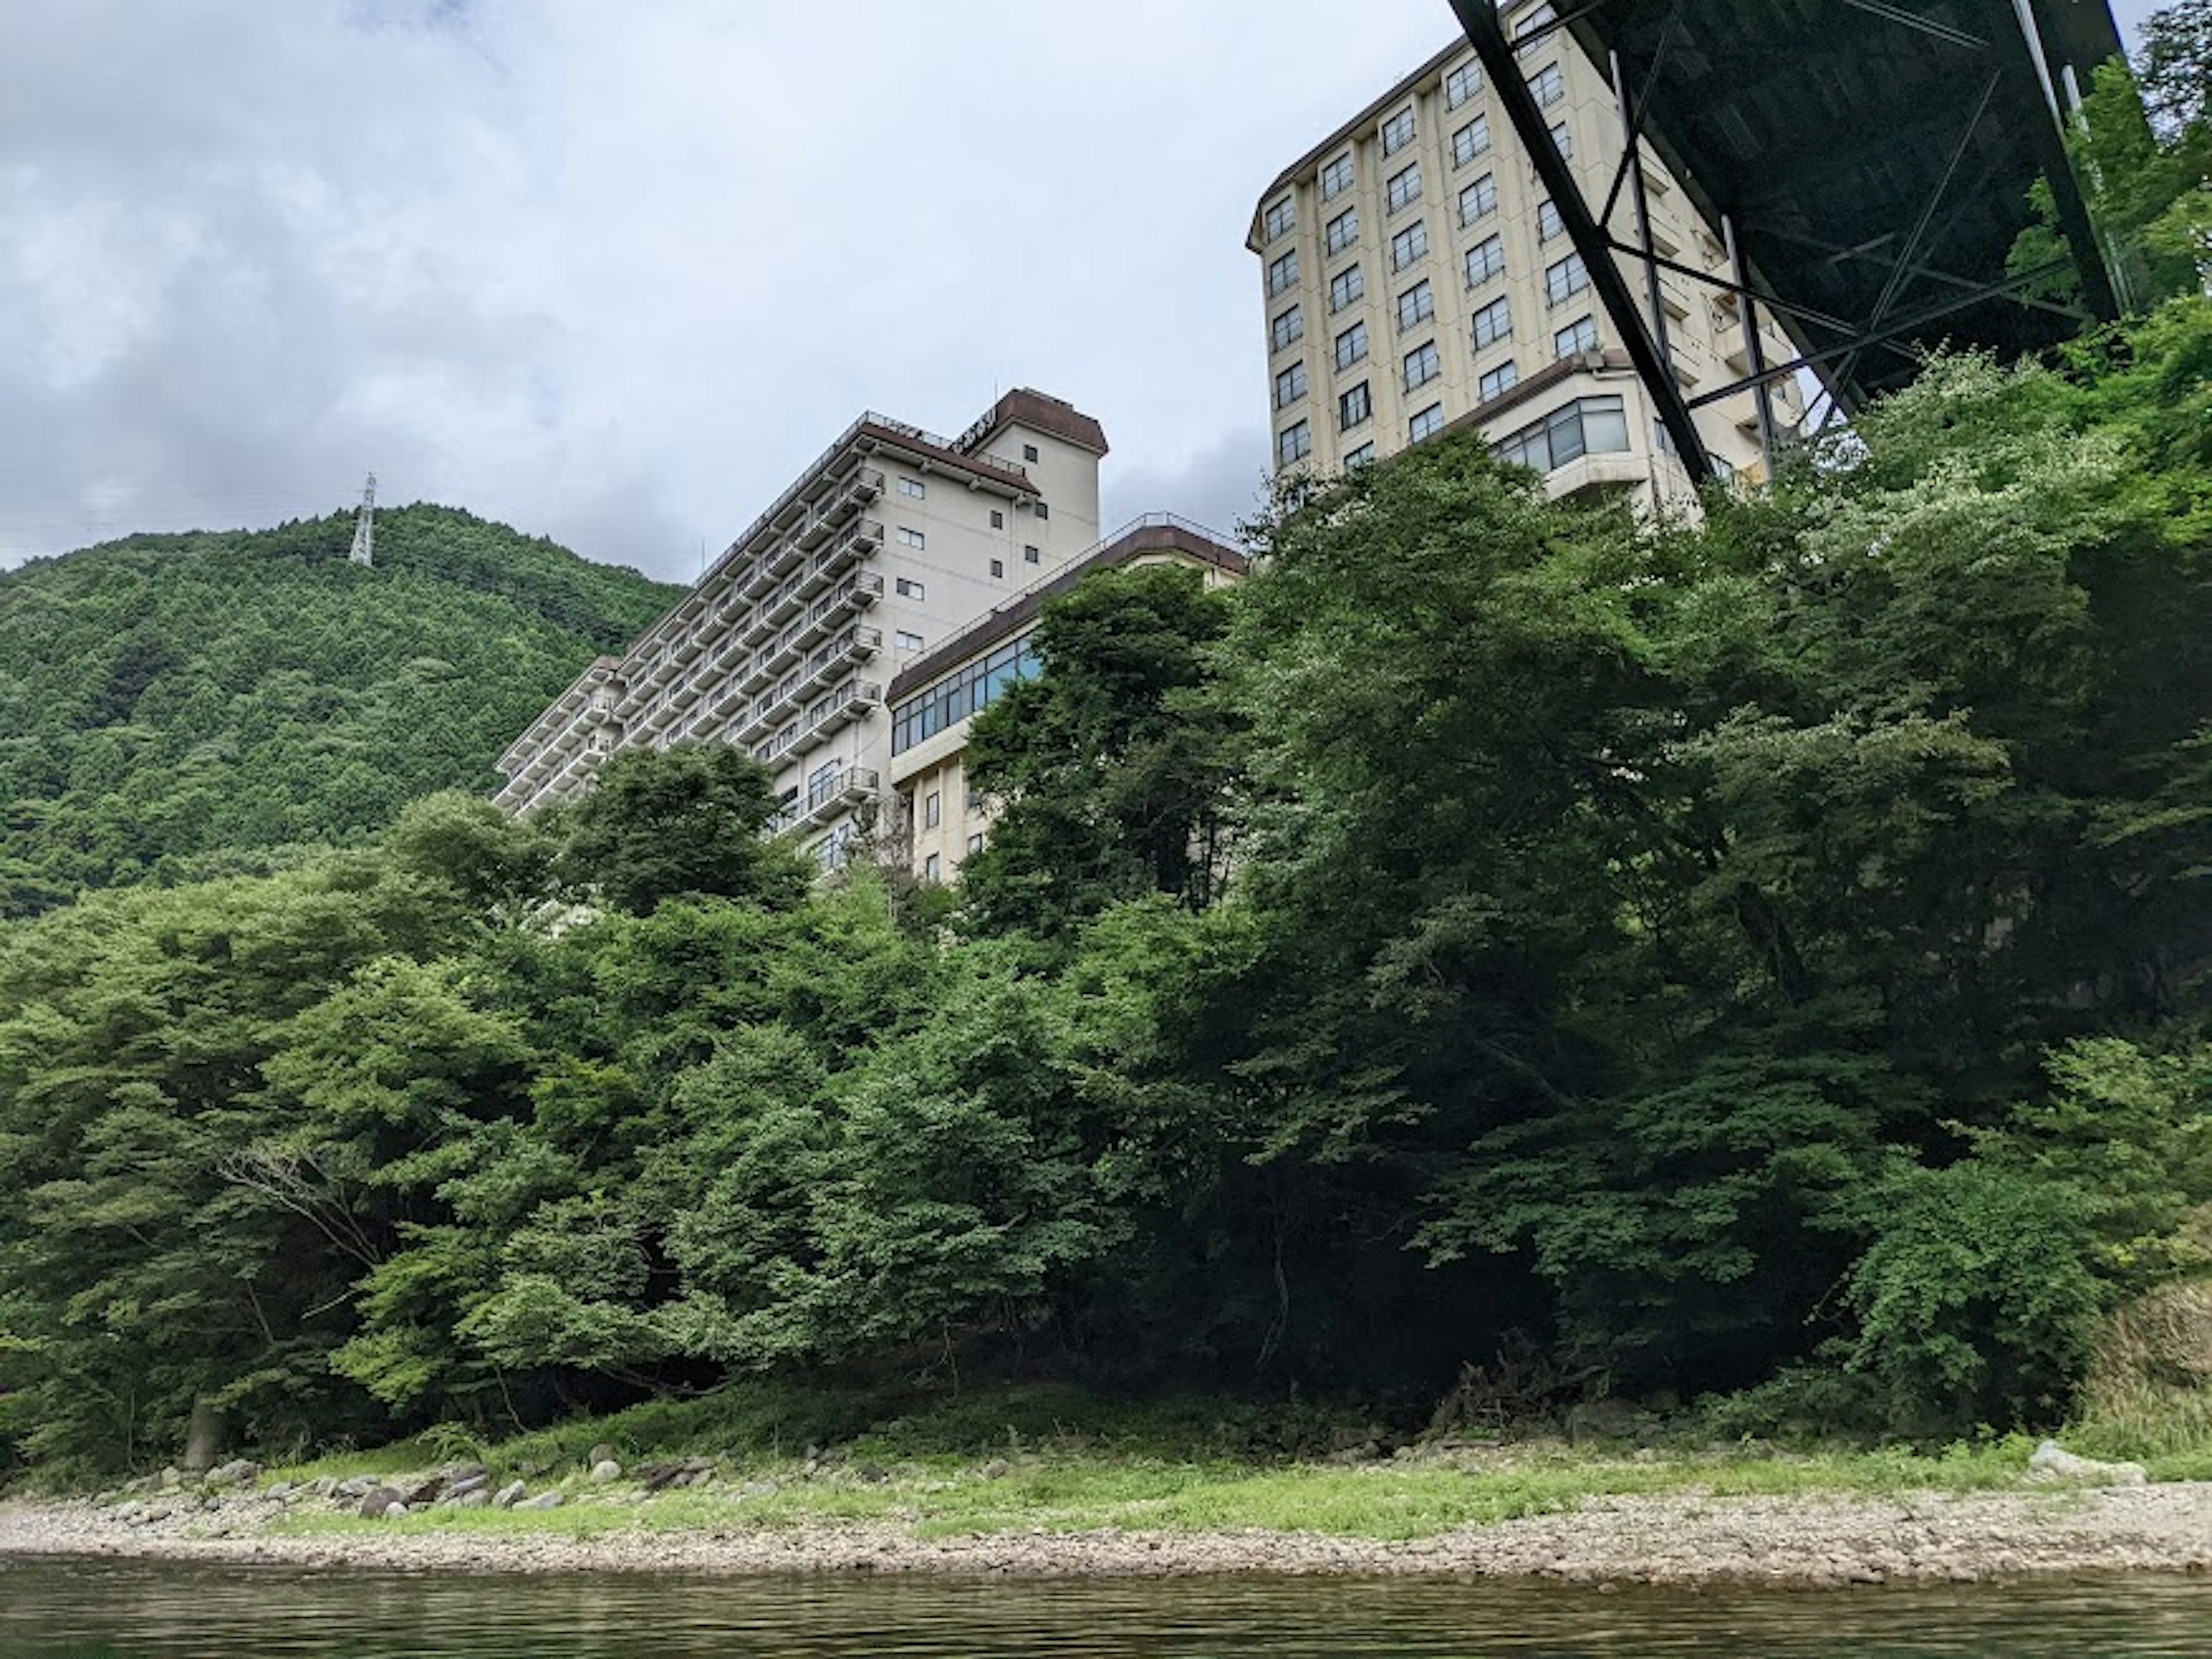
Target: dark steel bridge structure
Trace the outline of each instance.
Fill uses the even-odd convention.
[[[1510,37],[1494,0],[1451,0],[1502,112],[1511,123],[1686,465],[1698,477],[1712,467],[1692,415],[1698,407],[1753,391],[1769,457],[1777,437],[1765,389],[1806,369],[1820,379],[1832,417],[1909,380],[1938,346],[1981,347],[2013,356],[2043,349],[2118,311],[2115,283],[2063,143],[2094,68],[2123,50],[2108,0],[1553,0],[1555,15]],[[1522,48],[1563,30],[1610,76],[1626,136],[1602,202],[1585,198],[1516,65]],[[1669,367],[1660,272],[1736,296],[1749,371],[1729,384],[1688,397]],[[1732,256],[1729,276],[1718,279],[1655,249],[1645,220],[1644,173],[1647,153],[1671,170]],[[2014,240],[2034,219],[2029,191],[2039,179],[2049,188],[2069,256],[2023,271],[2006,269]],[[1797,350],[1788,361],[1767,362],[1757,317],[1765,310]],[[2078,276],[2076,304],[2045,298],[2051,278],[2069,269]]]

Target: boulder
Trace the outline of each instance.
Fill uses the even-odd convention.
[[[228,1461],[208,1471],[204,1477],[205,1484],[214,1486],[248,1486],[258,1480],[263,1471],[262,1466],[247,1459],[240,1458]]]
[[[558,1492],[548,1492],[533,1498],[520,1501],[514,1506],[519,1510],[545,1510],[560,1507],[564,1501],[563,1495]]]
[[[2055,1440],[2042,1441],[2028,1461],[2031,1474],[2046,1478],[2105,1486],[2144,1486],[2148,1474],[2142,1465],[2132,1462],[2108,1462],[2083,1457],[2066,1451]]]
[[[457,1508],[475,1509],[487,1506],[490,1503],[491,1494],[482,1486],[477,1486],[451,1499]]]
[[[994,1480],[1005,1478],[1010,1472],[1010,1466],[1005,1460],[994,1458],[983,1464],[978,1472],[981,1478],[987,1480]]]
[[[526,1485],[523,1480],[516,1480],[501,1487],[491,1500],[495,1506],[501,1509],[513,1508],[526,1495]]]
[[[358,1512],[363,1518],[383,1519],[392,1507],[404,1503],[402,1493],[388,1486],[374,1486],[361,1498]]]
[[[449,1498],[457,1500],[489,1487],[489,1475],[479,1468],[477,1472],[455,1478],[447,1486],[445,1495]]]
[[[410,1508],[422,1508],[432,1504],[444,1493],[447,1485],[446,1476],[434,1474],[417,1482],[405,1491],[404,1499]]]
[[[610,1443],[599,1443],[592,1447],[584,1461],[586,1468],[593,1468],[603,1462],[619,1462],[617,1449]]]
[[[612,1459],[605,1459],[596,1462],[590,1469],[589,1477],[594,1483],[604,1484],[618,1479],[623,1472],[620,1464]]]

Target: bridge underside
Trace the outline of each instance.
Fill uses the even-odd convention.
[[[2062,143],[2063,128],[2094,68],[2122,49],[2107,0],[1554,0],[1557,21],[1615,82],[1627,126],[1681,181],[1710,223],[1737,248],[1735,286],[1779,322],[1800,353],[1790,363],[1756,362],[1746,380],[1698,398],[1698,404],[1809,367],[1844,411],[1912,378],[1929,351],[1947,343],[2017,354],[2046,346],[2115,309],[2112,284]],[[1624,146],[1607,200],[1584,202],[1556,155],[1491,0],[1452,0],[1502,106],[1554,198],[1613,318],[1689,461],[1703,459],[1681,391],[1663,368],[1664,317],[1634,292],[1641,263],[1657,258],[1638,233],[1635,148]],[[2081,279],[2079,309],[2032,297],[2033,282],[2004,269],[2016,236],[2034,220],[2028,192],[2047,180]],[[1596,279],[1618,262],[1626,273],[1610,284]]]

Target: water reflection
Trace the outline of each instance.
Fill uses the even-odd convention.
[[[2212,1583],[2185,1578],[2143,1578],[1815,1593],[1622,1590],[1474,1583],[1194,1579],[1087,1583],[917,1579],[439,1577],[104,1563],[0,1563],[0,1659],[855,1659],[905,1656],[970,1659],[1207,1659],[1265,1655],[1271,1659],[1659,1659],[1679,1653],[1718,1659],[2182,1659],[2212,1655]]]

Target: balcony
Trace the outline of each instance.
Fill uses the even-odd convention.
[[[795,626],[787,629],[761,653],[761,659],[771,671],[780,672],[799,660],[801,653],[799,640],[799,628]]]
[[[794,538],[786,537],[779,540],[763,559],[763,567],[779,580],[787,576],[800,566],[804,559],[804,550]]]
[[[801,726],[800,748],[817,747],[841,729],[867,716],[883,705],[883,687],[878,683],[848,680],[808,713]]]
[[[805,794],[781,809],[769,823],[771,834],[817,827],[874,796],[880,786],[879,775],[872,768],[850,767],[811,787]]]
[[[748,700],[748,694],[737,681],[726,679],[710,698],[708,706],[715,716],[726,718],[741,712]]]
[[[737,681],[748,694],[757,694],[773,684],[776,671],[769,659],[767,653],[763,652],[748,659],[736,676]]]
[[[763,614],[771,622],[781,623],[804,613],[807,596],[799,580],[795,580],[781,587],[763,609]]]

